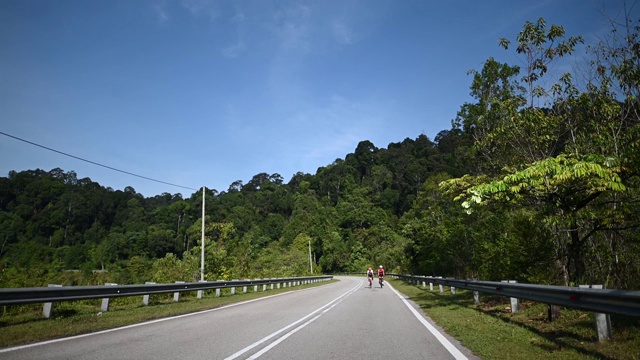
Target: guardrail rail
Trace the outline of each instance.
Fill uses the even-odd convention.
[[[179,282],[167,284],[161,284],[149,283],[141,285],[124,285],[108,284],[101,286],[69,286],[51,285],[47,287],[17,288],[0,288],[0,306],[39,303],[45,303],[43,312],[46,318],[50,317],[53,302],[96,299],[103,298],[102,307],[103,312],[108,309],[108,299],[117,297],[138,296],[146,296],[145,306],[148,302],[148,295],[155,294],[174,293],[174,301],[178,301],[178,294],[184,292],[198,291],[198,297],[201,297],[204,290],[231,288],[234,294],[236,288],[242,287],[246,293],[248,286],[254,286],[254,291],[258,291],[258,286],[263,284],[263,292],[269,284],[272,290],[274,285],[289,287],[307,283],[330,280],[334,277],[330,275],[317,276],[240,280],[226,280],[195,282]],[[215,293],[219,297],[219,290]]]
[[[456,279],[396,274],[386,274],[405,280],[430,283],[451,287],[534,301],[542,303],[557,305],[565,307],[609,314],[616,314],[636,317],[640,317],[640,291],[632,291],[605,289],[529,284],[472,280],[460,280]]]
[[[516,309],[519,298],[546,304],[589,311],[596,313],[596,326],[599,340],[611,338],[611,324],[609,314],[615,314],[636,317],[640,317],[640,291],[632,291],[592,288],[586,285],[578,287],[559,286],[517,283],[513,281],[498,282],[474,280],[462,280],[450,278],[396,274],[387,274],[387,275],[418,284],[436,284],[442,287],[447,285],[454,294],[456,288],[474,291],[474,298],[479,301],[479,293],[486,293],[510,297],[512,301],[512,312],[514,305]]]

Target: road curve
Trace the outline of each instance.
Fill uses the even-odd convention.
[[[87,359],[96,360],[131,359],[349,359],[478,359],[454,340],[438,331],[415,306],[389,286],[369,288],[365,278],[353,277],[335,277],[341,281],[322,286],[294,291],[192,314],[158,320],[106,331],[19,347],[0,349],[0,359]]]

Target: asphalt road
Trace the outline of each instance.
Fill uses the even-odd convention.
[[[366,279],[354,277],[336,277],[341,281],[318,287],[294,291],[212,310],[139,324],[102,332],[19,347],[0,350],[0,359],[82,359],[101,360],[124,359],[362,359],[477,359],[469,351],[463,348],[453,339],[439,332],[414,305],[405,299],[390,286],[369,288]]]

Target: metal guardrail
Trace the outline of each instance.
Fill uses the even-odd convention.
[[[598,313],[615,314],[636,317],[640,317],[640,291],[631,291],[607,289],[598,289],[545,285],[468,280],[397,274],[385,274],[389,276],[393,276],[405,280],[416,281],[481,292],[528,300],[570,308],[591,311]]]
[[[320,276],[262,279],[182,283],[162,284],[127,285],[81,286],[57,287],[13,288],[0,288],[0,305],[13,305],[67,301],[91,299],[121,297],[167,293],[186,292],[202,290],[242,287],[253,285],[266,285],[283,283],[322,280],[328,280],[333,279],[332,275]]]

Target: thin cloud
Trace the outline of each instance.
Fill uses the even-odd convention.
[[[235,15],[231,18],[231,22],[235,24],[241,25],[246,22],[246,17],[243,12],[242,12],[239,10],[237,10]]]
[[[221,51],[224,56],[230,58],[235,58],[239,56],[242,52],[246,50],[246,46],[241,40],[237,42],[236,43],[222,49]]]
[[[206,17],[210,20],[214,20],[220,17],[220,11],[218,7],[214,1],[208,0],[182,0],[181,5],[185,8],[194,16],[202,16]]]
[[[153,7],[158,20],[162,23],[167,22],[170,18],[168,13],[166,9],[166,5],[164,1],[156,3]]]
[[[243,52],[247,49],[244,40],[244,29],[246,21],[246,17],[243,12],[236,8],[236,13],[230,20],[231,23],[235,25],[237,34],[237,39],[235,43],[228,46],[222,49],[221,51],[224,56],[230,58],[236,58]]]
[[[272,27],[276,36],[279,41],[280,47],[286,49],[295,49],[302,50],[306,52],[310,49],[310,21],[311,9],[307,6],[299,5],[294,7],[279,11],[274,14]]]
[[[354,40],[352,29],[343,22],[341,21],[334,21],[331,27],[331,30],[335,40],[340,44],[349,45],[353,44]]]
[[[330,162],[354,150],[357,143],[363,140],[379,141],[379,134],[385,133],[385,118],[389,112],[387,108],[389,101],[382,101],[373,99],[365,100],[358,100],[348,99],[339,95],[333,95],[328,100],[328,104],[318,104],[299,113],[293,117],[285,127],[299,132],[312,131],[315,136],[311,139],[306,139],[295,147],[308,149],[303,152],[292,149],[293,153],[304,154],[305,161],[311,163]]]

